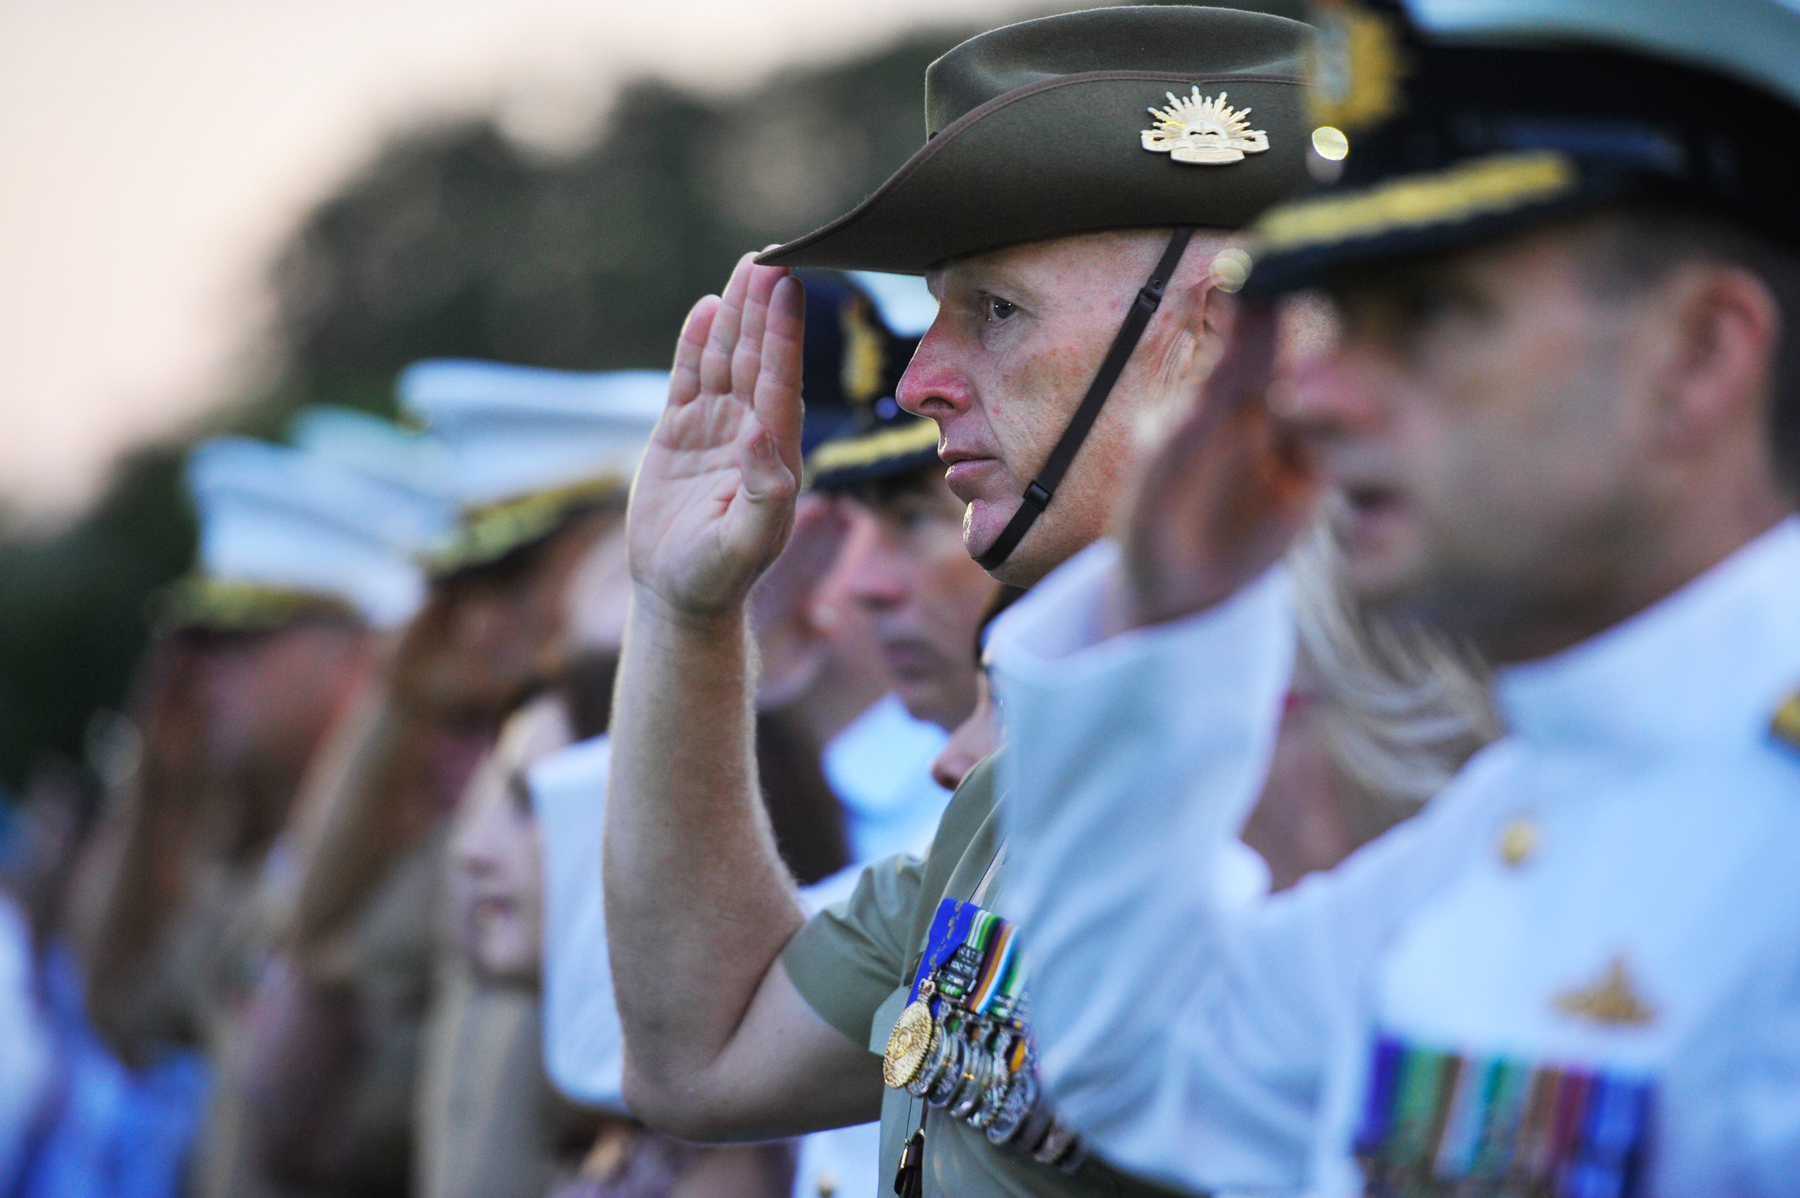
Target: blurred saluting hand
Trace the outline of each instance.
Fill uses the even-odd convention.
[[[1312,515],[1319,488],[1317,476],[1295,433],[1274,415],[1266,401],[1277,367],[1279,326],[1276,310],[1268,304],[1244,302],[1237,309],[1223,357],[1140,476],[1122,537],[1124,576],[1108,618],[1115,631],[1177,619],[1222,602],[1277,561]]]
[[[644,456],[632,494],[628,519],[630,566],[640,597],[655,600],[668,616],[705,617],[739,609],[757,579],[777,557],[791,533],[801,471],[803,288],[782,268],[756,266],[748,254],[739,261],[722,297],[706,296],[691,311],[678,344],[666,408]]]

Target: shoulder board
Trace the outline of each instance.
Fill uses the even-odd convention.
[[[1771,722],[1771,730],[1773,734],[1795,748],[1800,750],[1800,690],[1796,690],[1786,698],[1777,710]]]

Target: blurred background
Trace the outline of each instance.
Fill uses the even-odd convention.
[[[107,728],[147,634],[146,598],[189,565],[193,531],[178,479],[184,452],[198,438],[230,430],[272,436],[301,405],[322,401],[391,414],[395,371],[424,356],[476,357],[585,370],[664,365],[686,307],[722,281],[736,253],[806,231],[859,200],[920,144],[923,67],[972,30],[1058,8],[1027,0],[901,0],[856,6],[816,0],[658,5],[569,0],[11,0],[0,7],[0,150],[11,184],[0,191],[0,393],[8,423],[0,444],[0,784],[14,790],[49,756],[106,767]]]

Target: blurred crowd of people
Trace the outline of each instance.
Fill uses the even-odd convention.
[[[949,51],[926,74],[927,144],[861,206],[814,233],[743,259],[719,294],[696,302],[667,371],[572,374],[476,361],[422,361],[395,380],[405,427],[340,409],[304,412],[282,444],[220,437],[188,462],[201,542],[193,573],[165,593],[127,713],[104,732],[105,787],[72,768],[41,770],[11,818],[0,935],[0,1175],[16,1194],[539,1196],[1197,1194],[1591,1196],[1800,1194],[1800,820],[1800,517],[1800,261],[1785,143],[1800,112],[1800,11],[1783,0],[1721,0],[1714,20],[1643,2],[1319,0],[1311,21],[1183,5],[1076,12],[995,29]]]
[[[621,1041],[611,1000],[598,862],[612,684],[630,596],[622,523],[628,487],[668,392],[664,372],[577,373],[437,360],[416,365],[395,381],[407,428],[350,409],[314,408],[297,418],[284,444],[221,436],[193,451],[187,477],[201,532],[194,570],[158,598],[155,640],[139,667],[128,711],[103,731],[118,768],[106,788],[71,763],[41,769],[12,814],[6,845],[0,1169],[17,1195],[338,1194],[830,1194],[873,1184],[874,1141],[861,1129],[764,1146],[700,1149],[654,1134],[631,1118],[620,1093]],[[755,739],[762,796],[785,863],[818,907],[853,883],[858,862],[926,847],[953,785],[992,737],[977,712],[976,630],[1004,593],[960,549],[960,508],[935,469],[935,437],[892,448],[894,383],[936,307],[920,279],[821,272],[810,278],[807,441],[819,461],[800,528],[757,602],[764,675]]]

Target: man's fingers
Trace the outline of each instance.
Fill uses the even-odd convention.
[[[1166,485],[1192,470],[1196,457],[1215,447],[1219,432],[1248,412],[1262,412],[1272,376],[1276,343],[1273,310],[1263,305],[1244,304],[1236,311],[1228,331],[1224,354],[1185,413],[1177,421],[1149,462],[1144,485],[1149,490]]]
[[[760,370],[752,401],[758,422],[774,436],[777,450],[790,473],[798,479],[802,471],[800,448],[803,420],[802,388],[805,310],[804,287],[797,279],[787,277],[777,280],[766,307],[766,326],[763,334]]]
[[[753,255],[747,254],[740,258],[722,295],[718,309],[714,317],[701,362],[700,371],[702,389],[717,394],[730,393],[732,386],[732,362],[738,339],[753,263]]]
[[[1213,377],[1223,398],[1233,405],[1254,404],[1260,406],[1264,401],[1274,368],[1278,338],[1277,309],[1272,303],[1243,301],[1240,305],[1230,344]]]
[[[701,361],[720,302],[719,296],[709,295],[699,300],[690,311],[679,337],[671,372],[669,405],[678,406],[690,402],[699,394],[701,386]]]
[[[1225,352],[1194,405],[1143,468],[1126,539],[1127,567],[1132,577],[1134,621],[1149,624],[1201,609],[1228,596],[1276,559],[1310,511],[1316,487],[1309,461],[1287,429],[1276,422],[1266,403],[1277,347],[1275,312],[1267,305],[1245,303],[1235,312]]]
[[[744,310],[732,364],[732,392],[748,401],[754,394],[761,367],[762,343],[767,320],[770,296],[777,284],[787,273],[784,268],[756,267],[752,271],[746,291]]]
[[[785,524],[798,489],[797,476],[791,473],[783,461],[772,435],[766,430],[759,430],[745,448],[741,466],[742,484],[738,498],[757,508],[764,508],[778,514],[784,523],[780,536],[784,542],[789,531]]]

